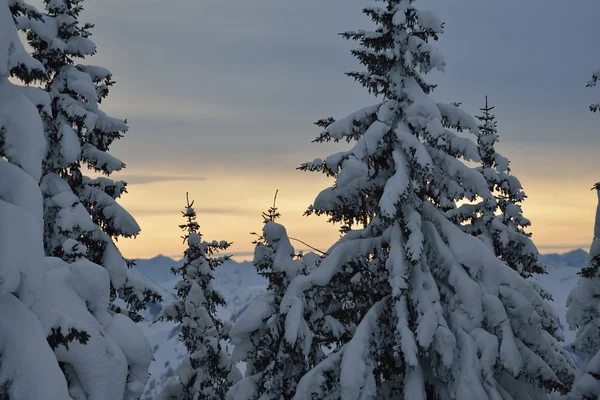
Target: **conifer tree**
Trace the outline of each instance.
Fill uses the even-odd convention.
[[[595,87],[600,79],[600,68],[593,73],[591,78],[590,79],[587,84],[587,87]],[[595,103],[590,105],[590,109],[592,112],[596,112],[600,110],[600,103]]]
[[[491,248],[499,258],[526,278],[532,275],[545,273],[545,267],[538,259],[539,252],[531,239],[531,235],[524,230],[531,225],[530,221],[523,216],[522,209],[520,205],[526,197],[518,178],[510,173],[509,161],[495,150],[495,144],[498,140],[496,115],[492,114],[494,107],[489,106],[486,95],[485,107],[481,108],[482,115],[475,117],[480,121],[477,134],[478,151],[481,161],[480,172],[487,181],[489,190],[494,196],[489,198],[487,202],[481,201],[474,204],[465,204],[448,214],[458,223],[462,223],[466,232],[478,237]]]
[[[45,75],[44,67],[26,52],[19,38],[7,1],[0,0],[0,263],[0,399],[25,400],[47,398],[62,400],[70,400],[65,379],[48,343],[38,315],[32,309],[38,301],[43,284],[44,258],[41,226],[43,221],[42,198],[38,184],[41,174],[41,166],[45,148],[42,123],[34,100],[44,99],[43,92],[15,84],[7,80],[11,76],[18,76],[29,82]]]
[[[569,397],[571,399],[596,400],[600,399],[600,295],[600,237],[600,183],[596,183],[592,189],[598,193],[598,206],[596,212],[593,239],[589,254],[589,265],[580,271],[581,277],[577,284],[571,291],[567,300],[567,321],[571,329],[577,329],[577,336],[572,345],[573,350],[585,354],[585,359]]]
[[[384,0],[382,7],[366,7],[363,12],[374,21],[376,29],[345,32],[342,36],[360,43],[353,53],[366,70],[347,73],[380,100],[375,106],[366,107],[328,125],[316,142],[347,140],[352,148],[302,165],[303,170],[320,171],[335,178],[335,183],[318,195],[308,212],[327,215],[331,221],[344,223],[344,234],[311,273],[297,275],[290,283],[280,304],[280,312],[285,314],[285,337],[291,347],[308,350],[298,327],[313,329],[313,337],[322,336],[297,310],[312,305],[311,291],[317,286],[335,293],[340,303],[351,304],[354,294],[332,284],[336,279],[350,281],[358,274],[372,277],[367,304],[360,306],[353,317],[356,322],[343,326],[350,339],[336,347],[299,380],[294,399],[373,399],[378,398],[483,400],[488,399],[544,399],[552,391],[566,393],[574,377],[571,359],[552,335],[559,329],[548,304],[527,281],[500,259],[483,242],[464,232],[446,216],[460,200],[494,202],[494,197],[483,174],[462,161],[482,162],[477,147],[471,139],[460,137],[447,127],[479,134],[476,121],[457,106],[434,102],[430,96],[435,86],[424,80],[427,72],[445,67],[444,59],[432,43],[443,30],[443,24],[435,13],[416,9],[414,0]]]
[[[263,232],[254,243],[255,247],[253,263],[258,273],[266,278],[268,282],[267,292],[258,297],[238,318],[230,333],[234,349],[232,356],[232,362],[246,361],[246,376],[234,386],[227,395],[227,399],[236,400],[250,400],[254,399],[269,400],[292,399],[299,379],[309,368],[309,358],[314,357],[311,332],[304,318],[309,319],[310,309],[299,302],[294,304],[292,312],[303,317],[298,320],[303,324],[295,329],[293,338],[286,337],[285,315],[280,311],[278,306],[291,279],[304,271],[310,263],[317,262],[314,253],[309,253],[306,258],[296,254],[284,226],[275,221],[281,216],[274,204],[263,216]],[[297,339],[305,344],[304,348],[291,346]]]
[[[70,238],[84,243],[89,260],[106,268],[111,278],[111,298],[121,297],[132,312],[126,314],[136,320],[140,318],[135,312],[145,308],[148,301],[160,301],[160,296],[151,288],[129,276],[127,270],[135,261],[124,259],[114,242],[119,238],[136,236],[141,231],[133,217],[116,202],[126,191],[126,182],[113,180],[106,177],[91,178],[85,175],[84,167],[107,176],[124,168],[125,164],[108,153],[112,143],[121,138],[128,129],[126,121],[108,116],[99,107],[114,83],[111,72],[105,68],[91,65],[76,64],[75,60],[96,54],[96,46],[90,38],[92,24],[79,24],[79,16],[83,9],[83,0],[45,0],[46,14],[24,12],[18,21],[19,27],[25,31],[34,56],[46,69],[47,77],[42,80],[50,97],[51,112],[44,118],[44,128],[48,146],[44,162],[41,186],[44,195],[45,213],[45,251],[48,256],[64,257],[62,244]],[[16,10],[31,10],[24,2],[18,1]],[[113,312],[121,309],[111,304]]]
[[[47,344],[54,353],[67,380],[69,395],[78,400],[135,399],[142,395],[152,357],[151,347],[141,330],[111,302],[118,294],[134,309],[142,308],[152,292],[142,284],[127,277],[127,267],[113,240],[125,230],[132,232],[138,228],[134,220],[114,201],[122,193],[112,190],[117,186],[124,188],[124,183],[116,183],[106,178],[91,179],[83,175],[82,166],[91,165],[109,174],[108,164],[117,162],[104,152],[112,140],[118,138],[125,122],[106,116],[97,105],[106,94],[110,79],[103,68],[75,65],[73,58],[93,54],[96,46],[89,39],[88,25],[80,28],[77,21],[82,1],[46,1],[47,14],[37,12],[34,8],[19,0],[12,2],[11,10],[20,28],[26,30],[35,58],[47,74],[33,77],[18,70],[15,75],[24,82],[41,81],[45,90],[27,87],[25,93],[36,104],[42,115],[46,146],[42,164],[40,186],[43,202],[43,244],[47,256],[41,269],[45,274],[38,302],[30,307],[38,317],[47,336]],[[90,74],[106,76],[106,81],[93,79]]]
[[[230,358],[220,342],[228,337],[229,325],[222,322],[217,316],[217,307],[225,305],[225,301],[221,294],[213,287],[213,271],[230,258],[229,256],[213,256],[220,251],[227,250],[231,244],[225,241],[203,241],[193,204],[188,198],[186,208],[182,213],[186,223],[179,226],[185,232],[183,238],[188,246],[184,253],[184,265],[180,268],[173,268],[173,273],[181,275],[181,279],[176,285],[178,300],[164,307],[159,318],[177,322],[181,327],[179,337],[188,350],[188,354],[176,371],[176,376],[170,379],[160,393],[158,399],[194,400],[199,399],[224,399],[227,392],[236,376],[237,368],[233,366],[233,373]]]

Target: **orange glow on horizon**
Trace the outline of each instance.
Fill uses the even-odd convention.
[[[279,190],[277,205],[282,215],[281,221],[286,227],[290,236],[300,239],[321,250],[325,250],[339,238],[338,227],[326,222],[326,217],[303,216],[304,212],[318,193],[330,184],[331,180],[317,173],[302,173],[293,169],[270,171],[243,169],[231,170],[225,178],[216,169],[203,171],[210,178],[205,180],[169,181],[129,185],[129,192],[120,202],[137,220],[143,231],[136,239],[121,239],[118,245],[125,256],[135,258],[150,258],[160,254],[179,259],[184,249],[178,224],[183,221],[181,214],[185,201],[185,192],[190,192],[190,198],[195,200],[195,207],[204,237],[208,240],[227,240],[234,243],[231,249],[235,260],[251,260],[254,238],[249,232],[260,232],[262,225],[261,213],[271,206],[275,191]],[[581,247],[587,250],[592,237],[593,222],[597,198],[590,186],[599,178],[558,166],[547,170],[543,168],[552,163],[552,158],[546,153],[539,157],[522,158],[517,150],[517,158],[512,162],[513,171],[520,179],[528,196],[523,205],[524,213],[532,222],[533,239],[541,253],[562,252]],[[586,159],[576,154],[580,159],[581,170],[585,170]],[[299,242],[292,242],[297,249],[306,249]],[[531,165],[535,165],[537,169],[525,166],[525,161]]]

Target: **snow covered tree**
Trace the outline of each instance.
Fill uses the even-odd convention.
[[[26,52],[19,38],[6,0],[0,0],[0,183],[0,277],[0,399],[21,400],[48,398],[63,400],[69,399],[66,382],[58,363],[47,342],[45,333],[38,318],[32,309],[38,302],[43,283],[44,261],[42,234],[43,215],[42,210],[42,196],[38,185],[45,148],[42,123],[34,100],[45,97],[41,91],[13,84],[7,79],[12,75],[39,77],[45,74],[44,67]]]
[[[600,69],[597,69],[592,75],[591,79],[587,82],[587,87],[595,87],[600,79]],[[590,109],[592,112],[596,112],[600,110],[600,103],[590,104]]]
[[[309,358],[315,355],[311,332],[304,318],[308,318],[310,309],[301,302],[295,303],[291,312],[298,315],[301,325],[293,329],[294,338],[285,336],[286,328],[285,315],[279,311],[279,305],[290,281],[307,267],[307,263],[315,263],[317,258],[312,252],[305,257],[298,256],[291,244],[284,226],[276,222],[280,215],[274,204],[267,213],[263,213],[264,225],[262,233],[254,243],[256,244],[253,263],[258,272],[268,280],[267,292],[258,297],[238,318],[230,333],[232,342],[235,346],[232,355],[232,362],[246,361],[246,376],[227,393],[227,400],[269,400],[292,399],[299,379],[309,368]],[[296,340],[303,341],[304,347],[295,346]]]
[[[598,192],[598,205],[595,218],[594,235],[589,254],[589,265],[580,271],[581,279],[571,291],[567,300],[567,321],[571,329],[577,329],[577,336],[572,345],[573,350],[583,353],[586,357],[570,394],[570,399],[598,400],[600,396],[600,183],[596,183],[592,189]]]
[[[120,237],[133,237],[141,231],[133,217],[116,202],[126,191],[126,183],[103,177],[93,178],[85,175],[84,167],[107,176],[124,168],[125,164],[108,153],[111,144],[122,137],[128,128],[125,121],[108,116],[99,107],[114,83],[111,72],[103,67],[75,64],[75,60],[96,54],[96,46],[90,38],[92,25],[79,23],[83,0],[45,0],[46,14],[21,11],[30,9],[20,0],[15,5],[14,10],[23,14],[18,21],[19,27],[25,31],[34,56],[46,69],[48,77],[42,80],[50,97],[50,111],[44,119],[47,148],[41,185],[45,208],[45,251],[48,256],[64,257],[63,243],[70,239],[83,242],[89,260],[106,268],[111,278],[111,296],[113,300],[118,296],[127,303],[132,318],[139,320],[139,316],[133,312],[143,309],[149,301],[160,301],[160,296],[151,288],[127,275],[127,271],[135,262],[123,258],[114,242]],[[120,312],[120,308],[112,304],[112,310]]]
[[[353,53],[366,70],[348,73],[380,101],[329,124],[316,142],[347,140],[352,148],[302,165],[303,170],[320,171],[334,177],[336,182],[318,195],[308,212],[327,215],[331,221],[344,223],[344,234],[311,273],[297,275],[288,286],[278,310],[285,315],[284,336],[289,345],[309,352],[306,328],[313,329],[300,310],[311,308],[311,290],[319,286],[336,294],[341,303],[351,303],[355,293],[333,285],[335,279],[350,281],[358,275],[371,276],[368,301],[355,310],[355,323],[343,327],[350,339],[334,348],[298,381],[294,399],[461,399],[545,399],[550,391],[567,392],[573,379],[573,362],[552,335],[559,329],[550,307],[533,287],[480,240],[466,233],[446,215],[460,200],[494,202],[488,183],[478,169],[469,167],[464,161],[481,162],[477,145],[470,139],[456,135],[449,127],[479,135],[477,122],[457,106],[434,102],[430,96],[435,86],[426,82],[425,75],[433,69],[443,69],[446,62],[432,43],[443,30],[443,24],[435,13],[416,9],[414,0],[385,0],[381,7],[365,7],[364,12],[377,25],[373,31],[360,30],[341,34],[360,44]],[[313,330],[314,338],[322,333]]]
[[[203,241],[199,225],[196,220],[196,213],[188,199],[186,207],[182,213],[187,222],[179,226],[185,233],[183,237],[188,246],[184,253],[184,265],[178,269],[173,268],[173,272],[180,275],[181,279],[176,286],[178,300],[165,306],[161,312],[160,318],[178,323],[181,327],[179,337],[188,350],[188,355],[176,371],[176,376],[169,379],[157,399],[195,400],[200,399],[224,399],[238,371],[234,365],[233,372],[229,356],[220,341],[227,339],[229,327],[217,317],[217,307],[225,305],[225,300],[212,284],[214,269],[229,259],[229,256],[214,257],[215,253],[230,248],[230,242]]]
[[[102,217],[121,225],[131,224],[126,213],[84,184],[75,186],[73,176],[79,175],[90,187],[91,180],[82,176],[80,169],[83,158],[77,159],[80,144],[93,140],[95,134],[104,132],[112,119],[101,112],[91,93],[97,89],[72,66],[68,54],[89,52],[93,45],[85,36],[68,36],[67,32],[77,29],[76,14],[50,15],[40,13],[20,0],[11,2],[11,11],[20,28],[27,30],[27,36],[34,49],[34,60],[44,74],[28,74],[25,67],[13,69],[12,74],[23,82],[41,81],[46,84],[45,90],[29,87],[21,90],[37,107],[42,117],[41,146],[34,140],[21,138],[20,147],[42,150],[39,162],[40,170],[35,182],[40,200],[39,225],[44,231],[39,244],[48,256],[36,267],[42,277],[36,299],[29,307],[38,318],[47,341],[46,346],[65,375],[56,381],[65,383],[63,390],[74,400],[135,399],[141,395],[147,380],[152,351],[142,332],[128,317],[115,313],[115,305],[110,301],[118,289],[120,293],[132,282],[126,277],[126,266],[114,244],[109,229],[114,223],[105,224]],[[78,1],[65,2],[58,0],[46,2],[50,10],[78,7]],[[94,246],[105,246],[102,261],[89,252]],[[123,285],[114,284],[120,273],[125,276]],[[45,47],[35,40],[40,37],[53,45]],[[13,156],[14,149],[10,148],[5,151],[7,159]],[[27,398],[55,398],[47,394]],[[60,87],[60,75],[68,75]],[[93,263],[92,259],[104,262],[103,266]],[[102,218],[93,218],[93,212],[101,214]],[[14,52],[14,45],[10,43],[9,50]],[[65,65],[58,71],[61,62]]]
[[[494,107],[489,106],[487,96],[485,106],[481,109],[482,115],[475,117],[480,121],[477,134],[478,151],[481,162],[479,170],[486,180],[490,191],[494,196],[476,203],[465,204],[449,212],[450,217],[456,222],[462,224],[466,232],[478,237],[491,248],[498,257],[526,278],[534,274],[545,273],[545,267],[538,259],[539,252],[531,239],[531,234],[527,233],[524,229],[530,226],[531,222],[523,216],[522,209],[520,205],[526,197],[519,180],[514,175],[510,174],[509,161],[495,150],[495,145],[498,141],[496,117],[492,114]]]

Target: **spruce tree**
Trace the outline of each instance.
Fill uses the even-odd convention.
[[[45,69],[46,75],[31,77],[18,71],[16,76],[24,82],[41,81],[45,91],[28,87],[26,92],[36,104],[42,115],[46,146],[42,164],[40,186],[44,205],[43,216],[45,259],[45,274],[38,303],[31,307],[40,320],[48,342],[67,380],[70,396],[77,400],[134,399],[142,395],[152,357],[151,348],[141,330],[112,303],[118,295],[134,309],[142,308],[153,292],[144,285],[127,277],[127,266],[113,241],[124,232],[138,232],[137,223],[115,201],[123,191],[124,183],[104,178],[91,179],[83,175],[82,166],[91,166],[108,174],[119,162],[103,151],[127,128],[125,122],[107,116],[97,107],[110,85],[110,73],[103,68],[75,65],[73,59],[95,53],[95,46],[89,38],[88,25],[80,28],[77,20],[81,7],[81,1],[46,1],[47,13],[40,13],[22,1],[13,2],[11,9],[19,27],[25,30],[36,60]],[[136,320],[137,314],[126,313]]]
[[[164,307],[159,317],[177,323],[181,326],[179,337],[188,350],[188,354],[176,371],[176,376],[169,379],[157,399],[173,399],[182,400],[211,399],[222,400],[229,389],[237,371],[234,365],[233,372],[229,356],[220,342],[228,338],[229,325],[222,322],[217,315],[217,306],[225,306],[225,300],[212,284],[214,270],[231,258],[227,256],[214,256],[217,252],[227,250],[231,244],[225,241],[203,241],[193,204],[189,199],[183,213],[186,223],[179,226],[184,232],[183,240],[188,246],[184,253],[184,265],[180,268],[173,268],[173,273],[180,275],[181,279],[176,286],[178,300]]]
[[[593,73],[591,78],[590,79],[587,84],[587,87],[595,87],[600,79],[600,68]],[[592,112],[596,112],[600,110],[600,103],[594,103],[590,105],[590,109]]]
[[[308,212],[327,215],[331,221],[344,223],[344,235],[329,251],[314,271],[293,278],[280,304],[280,312],[285,313],[285,337],[298,338],[308,323],[297,310],[312,305],[311,291],[317,286],[335,293],[340,303],[352,304],[354,293],[332,283],[355,279],[357,274],[373,277],[368,288],[370,302],[356,309],[353,323],[343,326],[350,339],[336,347],[299,380],[294,399],[373,399],[377,398],[432,399],[543,399],[552,391],[566,393],[573,379],[573,366],[569,356],[552,335],[559,329],[550,307],[533,287],[480,240],[464,232],[447,214],[460,200],[494,202],[488,183],[478,169],[469,167],[465,161],[482,162],[473,140],[456,135],[449,127],[478,135],[477,122],[457,106],[434,102],[430,96],[435,86],[426,82],[425,75],[433,69],[444,69],[444,59],[432,43],[444,29],[436,14],[416,9],[414,0],[385,0],[382,7],[365,7],[364,12],[376,24],[376,29],[345,32],[342,36],[360,43],[353,53],[366,70],[348,73],[380,101],[329,124],[316,142],[345,140],[353,144],[350,149],[304,164],[301,169],[322,172],[335,178],[335,183],[318,195]],[[302,339],[288,344],[303,349]],[[313,337],[321,337],[321,331],[313,331]]]
[[[598,193],[598,204],[595,217],[594,234],[589,254],[589,265],[580,271],[581,277],[576,285],[571,291],[567,300],[567,321],[571,329],[577,329],[576,339],[572,344],[572,349],[585,355],[584,363],[580,367],[580,372],[569,396],[570,399],[596,400],[600,399],[600,274],[600,183],[596,183],[592,189]]]
[[[294,303],[290,312],[300,316],[301,326],[295,327],[292,338],[285,335],[286,329],[285,315],[279,310],[279,305],[290,281],[305,270],[311,262],[316,262],[315,254],[309,253],[306,258],[295,252],[284,226],[275,221],[281,216],[274,204],[263,216],[263,232],[254,243],[255,247],[253,263],[258,273],[266,278],[268,282],[267,292],[258,297],[238,318],[230,333],[232,342],[235,346],[232,356],[233,362],[246,361],[246,376],[234,386],[227,395],[227,399],[236,400],[250,400],[254,399],[269,400],[288,400],[293,398],[298,380],[309,368],[309,359],[315,355],[311,332],[304,318],[310,319],[310,309],[301,302]],[[297,340],[302,342],[304,346],[293,346]]]
[[[38,101],[44,101],[44,93],[40,90],[19,85],[9,81],[10,75],[29,82],[44,76],[45,72],[43,66],[28,54],[20,40],[7,1],[0,0],[0,264],[0,399],[23,400],[50,398],[60,400],[70,399],[67,389],[67,383],[47,341],[39,316],[32,310],[38,303],[42,290],[45,271],[42,232],[43,214],[41,193],[38,184],[42,171],[42,163],[45,147],[42,123],[37,109]]]
[[[485,107],[481,108],[482,115],[476,117],[480,122],[476,135],[481,165],[478,169],[486,180],[490,191],[494,196],[485,201],[480,201],[473,204],[465,204],[449,213],[455,222],[463,224],[466,232],[478,237],[491,248],[497,256],[512,268],[519,272],[525,279],[536,274],[545,273],[545,267],[538,259],[539,252],[531,239],[531,234],[523,230],[530,226],[531,222],[523,216],[521,204],[526,197],[518,178],[510,173],[509,161],[495,150],[495,145],[498,141],[497,122],[493,113],[494,107],[490,106],[486,95]]]
[[[48,256],[64,257],[63,243],[70,238],[84,243],[89,260],[106,268],[111,278],[111,299],[119,297],[125,301],[130,311],[128,315],[135,320],[141,319],[135,312],[145,308],[148,301],[161,301],[160,296],[151,288],[129,276],[127,271],[135,262],[125,259],[115,244],[118,237],[134,237],[141,231],[135,220],[117,201],[127,190],[126,182],[113,180],[106,177],[91,178],[84,173],[86,168],[108,176],[124,168],[126,164],[109,154],[110,146],[128,130],[126,121],[111,117],[98,108],[114,83],[111,72],[105,68],[92,65],[76,64],[76,60],[96,54],[96,44],[90,39],[92,24],[79,24],[79,17],[83,9],[83,0],[45,0],[46,14],[25,13],[19,20],[19,27],[25,31],[34,56],[46,69],[47,77],[42,80],[50,97],[51,111],[44,119],[44,128],[48,146],[45,159],[41,187],[44,195],[45,213],[45,251]],[[112,304],[113,311],[121,312],[120,308]],[[18,2],[25,8],[25,3]]]

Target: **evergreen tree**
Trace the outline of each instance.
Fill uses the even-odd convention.
[[[596,183],[592,189],[597,191],[599,204],[596,213],[594,231],[594,235],[589,254],[589,265],[580,271],[581,277],[577,284],[571,291],[567,300],[567,321],[571,329],[577,329],[577,336],[572,345],[573,350],[585,354],[585,361],[581,367],[581,371],[570,394],[570,399],[598,400],[600,396],[600,271],[600,183]]]
[[[455,222],[464,224],[464,228],[466,232],[478,237],[488,245],[501,260],[517,271],[525,278],[535,274],[545,273],[545,267],[538,259],[539,252],[530,238],[532,235],[523,230],[531,225],[530,221],[524,217],[520,204],[526,197],[519,180],[515,176],[510,174],[509,161],[495,150],[495,145],[498,141],[496,117],[492,114],[494,107],[488,106],[487,95],[485,105],[481,110],[482,115],[475,117],[480,121],[477,134],[478,151],[481,162],[479,170],[486,180],[490,191],[494,196],[489,198],[487,202],[482,201],[472,204],[465,204],[449,213]]]
[[[170,378],[157,399],[194,399],[224,399],[226,393],[230,387],[237,371],[235,365],[233,371],[229,357],[221,342],[228,337],[229,326],[221,321],[217,316],[216,307],[225,305],[225,301],[221,294],[213,287],[213,271],[229,259],[229,256],[214,257],[215,253],[230,248],[230,242],[203,241],[199,225],[196,220],[196,213],[188,199],[186,207],[182,213],[187,222],[179,226],[185,233],[183,237],[188,246],[184,253],[184,265],[180,268],[173,268],[173,273],[181,275],[181,279],[176,286],[178,300],[164,307],[159,318],[177,322],[181,327],[179,337],[188,350],[188,354],[176,372],[176,377]]]
[[[592,75],[591,79],[587,82],[587,87],[595,87],[600,79],[600,69],[597,69]],[[596,112],[600,110],[600,103],[590,104],[590,109],[592,112]]]
[[[478,134],[477,122],[457,106],[433,102],[430,95],[435,87],[424,80],[428,71],[445,67],[444,59],[432,43],[444,29],[436,14],[415,9],[414,0],[385,0],[382,7],[367,7],[363,11],[377,25],[374,31],[361,30],[341,34],[361,45],[352,52],[367,70],[347,73],[381,101],[328,125],[316,142],[347,140],[354,145],[349,149],[302,165],[302,170],[319,171],[335,177],[335,183],[318,195],[308,213],[326,214],[331,221],[344,223],[344,234],[312,272],[297,275],[288,286],[279,307],[285,315],[285,337],[294,338],[306,337],[305,326],[314,329],[298,310],[312,307],[311,291],[316,287],[329,288],[343,304],[351,304],[354,293],[332,284],[336,278],[350,280],[359,274],[373,277],[369,290],[370,303],[357,308],[354,323],[343,327],[351,338],[334,349],[299,380],[294,399],[373,399],[400,398],[411,399],[544,399],[550,391],[567,392],[574,376],[571,359],[552,335],[559,329],[549,306],[534,288],[481,241],[465,232],[446,216],[461,200],[494,202],[494,197],[483,174],[462,161],[482,161],[474,141],[458,136],[449,127]],[[303,349],[302,339],[290,344]],[[321,336],[321,331],[312,330],[314,338]]]
[[[255,247],[253,263],[259,274],[265,277],[268,282],[267,292],[258,297],[238,318],[230,333],[234,349],[232,356],[232,362],[246,361],[246,376],[227,393],[227,399],[236,400],[271,400],[292,399],[299,379],[309,368],[309,360],[313,355],[314,347],[311,332],[304,318],[310,319],[309,309],[301,301],[294,304],[290,313],[299,315],[302,325],[294,328],[293,337],[285,336],[286,328],[285,315],[280,311],[278,306],[291,279],[304,271],[308,264],[316,262],[316,256],[311,252],[305,258],[295,253],[284,226],[276,222],[280,215],[274,203],[267,213],[263,213],[264,224],[262,233],[254,243]],[[301,341],[303,346],[295,346],[296,341]]]
[[[64,257],[63,244],[68,239],[78,240],[85,245],[88,260],[107,268],[111,281],[111,296],[113,300],[118,296],[126,302],[130,310],[127,314],[137,321],[141,318],[134,312],[145,308],[148,301],[161,301],[160,296],[151,288],[129,276],[127,270],[135,261],[124,259],[114,242],[119,238],[136,236],[141,231],[133,217],[116,202],[126,191],[127,183],[103,177],[92,178],[85,175],[84,167],[107,176],[124,168],[125,164],[108,153],[111,144],[122,137],[128,128],[125,121],[108,116],[99,107],[114,83],[111,72],[103,67],[75,64],[75,60],[96,54],[96,46],[90,38],[92,24],[79,24],[83,0],[45,0],[46,14],[27,12],[19,19],[19,27],[25,31],[34,56],[46,69],[48,77],[42,80],[49,95],[51,110],[44,119],[44,128],[48,146],[43,166],[42,190],[44,195],[45,215],[44,240],[46,255]],[[32,9],[20,1],[20,9]],[[120,308],[112,304],[113,311],[120,312]]]
[[[80,1],[46,1],[48,14],[43,14],[21,1],[13,1],[11,11],[20,28],[27,30],[27,37],[34,50],[34,58],[48,75],[23,74],[23,69],[17,69],[15,76],[25,82],[42,81],[45,90],[27,87],[24,93],[38,106],[42,117],[46,144],[41,165],[41,193],[44,206],[40,224],[44,229],[43,242],[47,256],[40,268],[45,273],[38,298],[31,308],[40,320],[47,342],[67,379],[69,395],[75,400],[138,399],[144,388],[152,355],[150,346],[142,332],[128,317],[118,314],[119,309],[112,302],[118,294],[134,307],[141,307],[142,292],[149,291],[145,286],[127,278],[127,268],[113,241],[120,233],[118,229],[138,229],[135,221],[114,201],[120,193],[100,191],[96,186],[110,187],[112,181],[106,178],[90,179],[82,175],[81,166],[112,159],[108,154],[92,148],[107,135],[119,136],[117,127],[125,126],[124,122],[109,117],[98,109],[98,102],[107,93],[101,86],[109,84],[91,79],[89,73],[102,74],[104,70],[97,67],[73,66],[73,57],[82,57],[95,51],[95,45],[87,38],[89,25],[78,28],[77,16],[81,10]],[[94,162],[88,155],[97,153]],[[114,184],[124,188],[123,182]]]
[[[11,83],[8,78],[12,76],[19,76],[30,81],[45,75],[44,67],[26,52],[19,38],[6,0],[0,0],[0,262],[0,399],[25,400],[43,398],[62,400],[70,399],[65,379],[48,343],[38,316],[32,310],[38,301],[42,289],[44,269],[44,258],[42,236],[42,198],[38,184],[45,147],[41,120],[37,109],[35,99],[43,98],[43,92]]]

